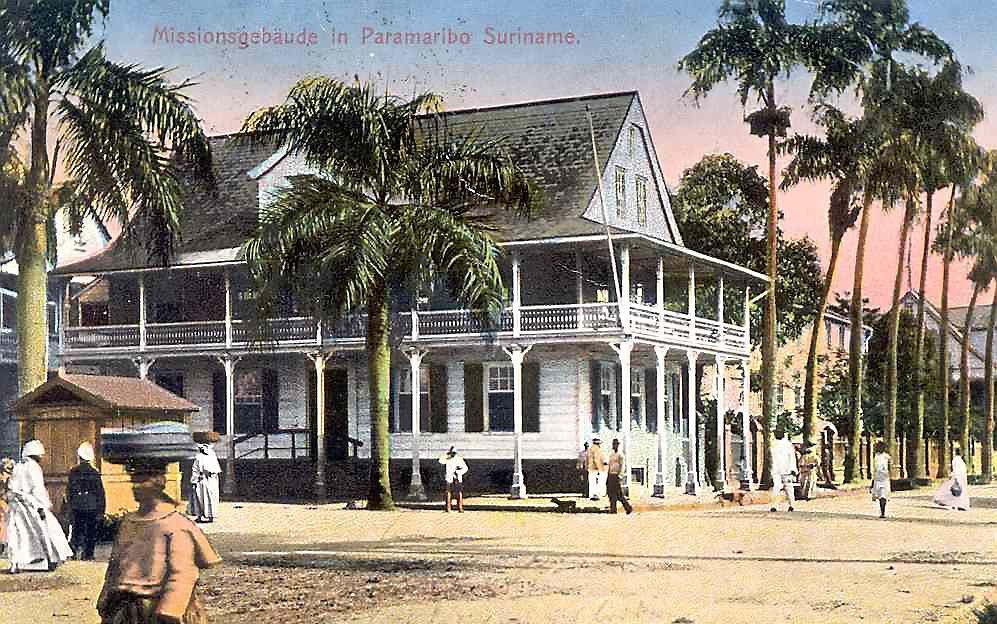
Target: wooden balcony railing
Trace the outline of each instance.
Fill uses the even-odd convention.
[[[641,304],[630,304],[627,317],[622,321],[619,306],[614,303],[587,303],[581,304],[521,306],[518,310],[508,307],[488,319],[477,311],[464,309],[399,312],[393,319],[393,332],[409,341],[449,339],[472,336],[503,337],[569,335],[622,332],[624,320],[629,323],[629,331],[639,336],[669,340],[692,346],[745,350],[749,347],[745,327],[698,317],[691,319],[688,315]],[[309,316],[267,320],[263,326],[247,320],[232,320],[230,337],[226,321],[213,321],[145,324],[144,333],[138,325],[118,325],[65,328],[63,347],[67,352],[95,350],[128,351],[139,347],[154,351],[172,347],[243,348],[256,344],[311,345],[341,342],[361,342],[365,335],[367,318],[365,314],[355,314],[333,323],[320,324]]]

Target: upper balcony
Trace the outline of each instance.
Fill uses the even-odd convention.
[[[752,286],[760,292],[758,275],[678,248],[662,250],[660,244],[625,242],[615,246],[615,277],[605,238],[560,245],[510,246],[500,265],[507,291],[505,308],[490,317],[460,307],[442,287],[412,300],[402,298],[394,302],[392,331],[405,343],[465,345],[499,341],[580,341],[621,339],[627,335],[650,342],[745,356],[750,350],[749,332],[745,320]],[[219,267],[197,267],[112,273],[93,283],[68,302],[68,322],[60,336],[61,353],[70,356],[106,356],[242,350],[299,350],[329,347],[362,349],[367,321],[364,314],[353,314],[335,323],[323,323],[300,313],[290,301],[279,317],[256,323],[254,295],[244,265],[233,264]],[[621,291],[629,293],[621,302],[616,296],[616,281]]]

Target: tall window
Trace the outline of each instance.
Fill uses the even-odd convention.
[[[613,382],[614,369],[612,365],[601,361],[600,366],[600,413],[602,426],[609,429],[613,429],[612,406]]]
[[[669,407],[672,411],[672,424],[673,432],[677,434],[682,433],[682,424],[683,420],[682,415],[682,396],[679,375],[668,375],[668,381],[670,392],[670,396]]]
[[[412,432],[412,403],[411,370],[408,366],[400,370],[398,383],[397,424],[394,431],[407,432]],[[429,372],[427,367],[421,367],[419,372],[420,380],[420,420],[425,421],[428,417],[430,408],[429,397]]]
[[[847,341],[846,340],[847,328],[842,325],[839,332],[839,349],[843,351],[846,350]]]
[[[510,432],[514,430],[514,366],[494,364],[487,367],[486,388],[487,392],[486,403],[487,408],[485,430],[490,431]]]
[[[644,370],[639,368],[631,368],[631,389],[630,402],[631,424],[633,428],[644,429],[646,419],[644,393],[645,385]]]
[[[235,380],[235,427],[236,433],[258,433],[263,431],[263,394],[262,373],[261,369],[248,369],[240,371],[237,368]]]
[[[832,336],[831,334],[833,326],[829,320],[825,320],[825,326],[826,340],[827,348],[831,348],[833,343],[832,342]]]
[[[638,135],[639,131],[639,127],[635,125],[631,125],[629,128],[628,139],[628,154],[632,159],[636,153]]]
[[[2,324],[2,329],[7,330],[12,330],[16,329],[16,294],[9,291],[3,291],[0,295],[0,324]]]
[[[647,180],[641,176],[635,176],[635,183],[636,204],[637,212],[637,220],[639,225],[643,226],[647,224]]]
[[[622,167],[617,166],[615,170],[615,191],[617,215],[623,217],[626,213],[626,169]]]

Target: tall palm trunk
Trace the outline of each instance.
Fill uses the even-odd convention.
[[[48,197],[49,166],[47,148],[49,97],[49,86],[43,70],[39,70],[33,93],[33,114],[31,126],[31,162],[26,181],[29,197],[22,223],[23,229],[21,239],[15,249],[15,255],[18,265],[18,296],[16,306],[17,316],[18,392],[24,394],[45,382],[47,373],[47,316],[46,309],[47,281],[46,277],[47,241],[46,224]]]
[[[368,357],[369,403],[371,426],[371,450],[368,510],[394,510],[394,505],[390,483],[389,460],[390,452],[389,429],[389,392],[391,351],[390,346],[389,303],[386,284],[380,283],[373,288],[368,297],[368,321],[366,343]]]
[[[922,381],[922,363],[924,346],[925,320],[925,301],[926,279],[930,249],[933,197],[933,192],[929,190],[926,194],[926,211],[920,276],[919,280],[917,318],[914,359],[915,365],[913,372],[913,389],[915,394],[913,404],[913,408],[915,421],[913,434],[915,441],[915,451],[912,459],[913,465],[908,465],[908,474],[917,479],[923,479],[926,473],[925,458],[924,422],[925,412],[925,397]]]
[[[898,410],[898,381],[897,358],[900,317],[900,299],[904,262],[904,256],[914,215],[914,199],[907,199],[901,231],[890,318],[888,349],[887,395],[888,407],[884,428],[884,436],[891,459],[891,471],[895,477],[899,475],[899,456],[897,444],[896,425]]]
[[[766,484],[771,483],[772,454],[771,449],[774,438],[775,415],[774,410],[775,363],[776,351],[776,303],[775,299],[777,218],[778,214],[776,203],[776,140],[774,132],[769,132],[768,137],[769,181],[769,211],[767,229],[768,252],[767,257],[767,274],[768,278],[765,320],[765,328],[763,341],[762,382],[762,390],[764,425],[764,458],[762,483]],[[770,83],[769,88],[770,102],[774,109],[774,86]]]
[[[970,397],[969,353],[972,324],[977,298],[983,287],[981,283],[976,283],[968,307],[963,329],[960,364],[960,412],[962,416],[961,426],[960,447],[963,456],[972,469],[972,456],[969,452],[969,443],[971,424]]]
[[[829,263],[825,276],[821,298],[817,313],[813,321],[805,372],[804,399],[804,427],[803,431],[804,445],[808,446],[814,443],[813,439],[817,421],[817,413],[815,395],[815,391],[817,372],[817,351],[824,324],[823,320],[827,309],[838,257],[843,236],[832,236],[832,245]]]
[[[941,402],[940,409],[942,417],[942,423],[940,439],[940,447],[938,455],[938,478],[947,478],[949,468],[948,451],[950,436],[950,377],[948,348],[949,344],[949,308],[948,301],[952,255],[951,243],[952,235],[951,226],[955,201],[956,185],[952,184],[947,211],[945,247],[943,253],[943,272],[940,315],[939,348],[939,362],[941,386]]]
[[[990,311],[985,353],[985,434],[983,442],[981,468],[983,480],[989,483],[992,479],[992,462],[994,427],[994,397],[993,374],[993,354],[994,332],[997,321],[997,287],[995,287]]]
[[[853,482],[859,478],[862,426],[863,364],[864,357],[862,351],[864,336],[863,323],[862,288],[864,265],[864,256],[871,214],[872,194],[867,191],[864,196],[860,222],[853,281],[852,298],[850,308],[850,323],[851,329],[849,351],[849,416],[851,428],[845,463],[844,482]]]

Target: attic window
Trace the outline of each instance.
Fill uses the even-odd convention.
[[[635,189],[637,216],[638,225],[647,226],[647,179],[641,176],[636,176],[635,181]]]
[[[621,217],[626,214],[626,185],[625,181],[626,177],[626,169],[622,167],[616,167],[615,172],[615,190],[617,215]]]
[[[641,136],[641,128],[636,125],[632,125],[629,127],[628,138],[628,152],[630,157],[632,158],[636,155],[637,151],[638,140]]]

